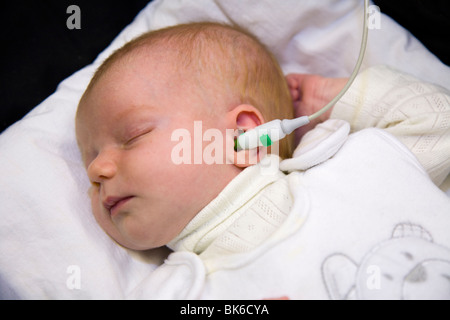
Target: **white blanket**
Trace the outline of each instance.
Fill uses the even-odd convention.
[[[96,61],[62,82],[55,93],[36,107],[23,119],[0,135],[1,216],[0,225],[0,298],[39,299],[75,299],[124,298],[162,262],[167,253],[164,248],[143,253],[134,253],[115,244],[97,225],[90,212],[89,200],[86,193],[89,183],[83,168],[74,135],[74,116],[78,101],[95,69],[113,50],[145,31],[188,21],[215,20],[235,23],[247,28],[263,40],[279,59],[285,72],[308,72],[331,76],[348,76],[353,68],[359,50],[362,20],[362,1],[334,0],[311,1],[307,0],[276,1],[272,0],[245,1],[235,0],[156,0],[149,4],[123,32],[101,53]],[[450,69],[429,52],[409,33],[385,15],[380,15],[380,29],[371,30],[366,58],[363,67],[379,64],[387,64],[450,89]],[[409,185],[404,184],[404,192],[408,192]]]

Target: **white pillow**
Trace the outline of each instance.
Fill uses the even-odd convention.
[[[362,1],[332,0],[311,1],[307,0],[274,0],[252,1],[230,0],[157,0],[150,3],[94,62],[62,82],[55,93],[36,107],[23,119],[0,135],[1,216],[0,223],[0,298],[39,299],[119,299],[124,297],[163,261],[168,252],[165,248],[138,253],[124,249],[111,240],[98,226],[91,214],[87,191],[89,183],[82,165],[74,134],[74,117],[78,101],[96,68],[112,51],[143,32],[183,22],[210,20],[236,23],[248,29],[260,38],[277,56],[285,72],[302,72],[317,73],[327,76],[348,76],[354,66],[359,49],[362,23]],[[450,89],[450,70],[429,52],[409,33],[386,16],[381,15],[381,28],[370,31],[368,48],[364,66],[387,64]]]

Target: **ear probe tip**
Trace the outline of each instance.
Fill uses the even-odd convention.
[[[267,147],[280,140],[298,128],[309,123],[309,119],[306,115],[295,119],[273,120],[250,130],[249,130],[235,138],[235,151],[246,150],[260,147]]]
[[[234,140],[234,151],[238,152],[239,151],[243,150],[239,144],[238,139],[238,137],[235,137]]]

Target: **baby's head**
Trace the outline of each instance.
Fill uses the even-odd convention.
[[[90,193],[94,215],[105,231],[120,244],[133,249],[142,250],[163,246],[175,237],[199,211],[215,198],[232,179],[258,155],[257,151],[234,151],[232,132],[249,129],[276,118],[292,118],[293,110],[289,91],[280,67],[270,53],[251,35],[232,27],[211,23],[193,23],[150,32],[130,42],[110,56],[98,69],[80,101],[76,118],[76,132],[79,146],[92,186]],[[280,142],[280,157],[289,157],[292,147],[292,136]],[[212,152],[216,161],[202,161],[202,157]],[[184,159],[194,159],[186,164],[173,160],[181,154]],[[212,140],[220,140],[221,148],[211,148]],[[243,154],[247,162],[240,161]],[[189,141],[179,141],[189,136]]]

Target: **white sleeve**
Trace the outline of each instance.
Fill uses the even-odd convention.
[[[336,105],[333,110],[331,117],[348,121],[353,132],[370,127],[382,128],[392,134],[412,151],[426,170],[435,184],[440,185],[450,172],[450,92],[439,86],[423,82],[412,76],[397,71],[387,66],[376,66],[366,70],[359,75],[348,91]]]
[[[164,263],[151,273],[140,283],[127,294],[126,299],[131,300],[195,300],[199,299],[202,293],[205,281],[206,273],[204,265],[200,258],[196,254],[189,252],[175,252],[170,254]]]

